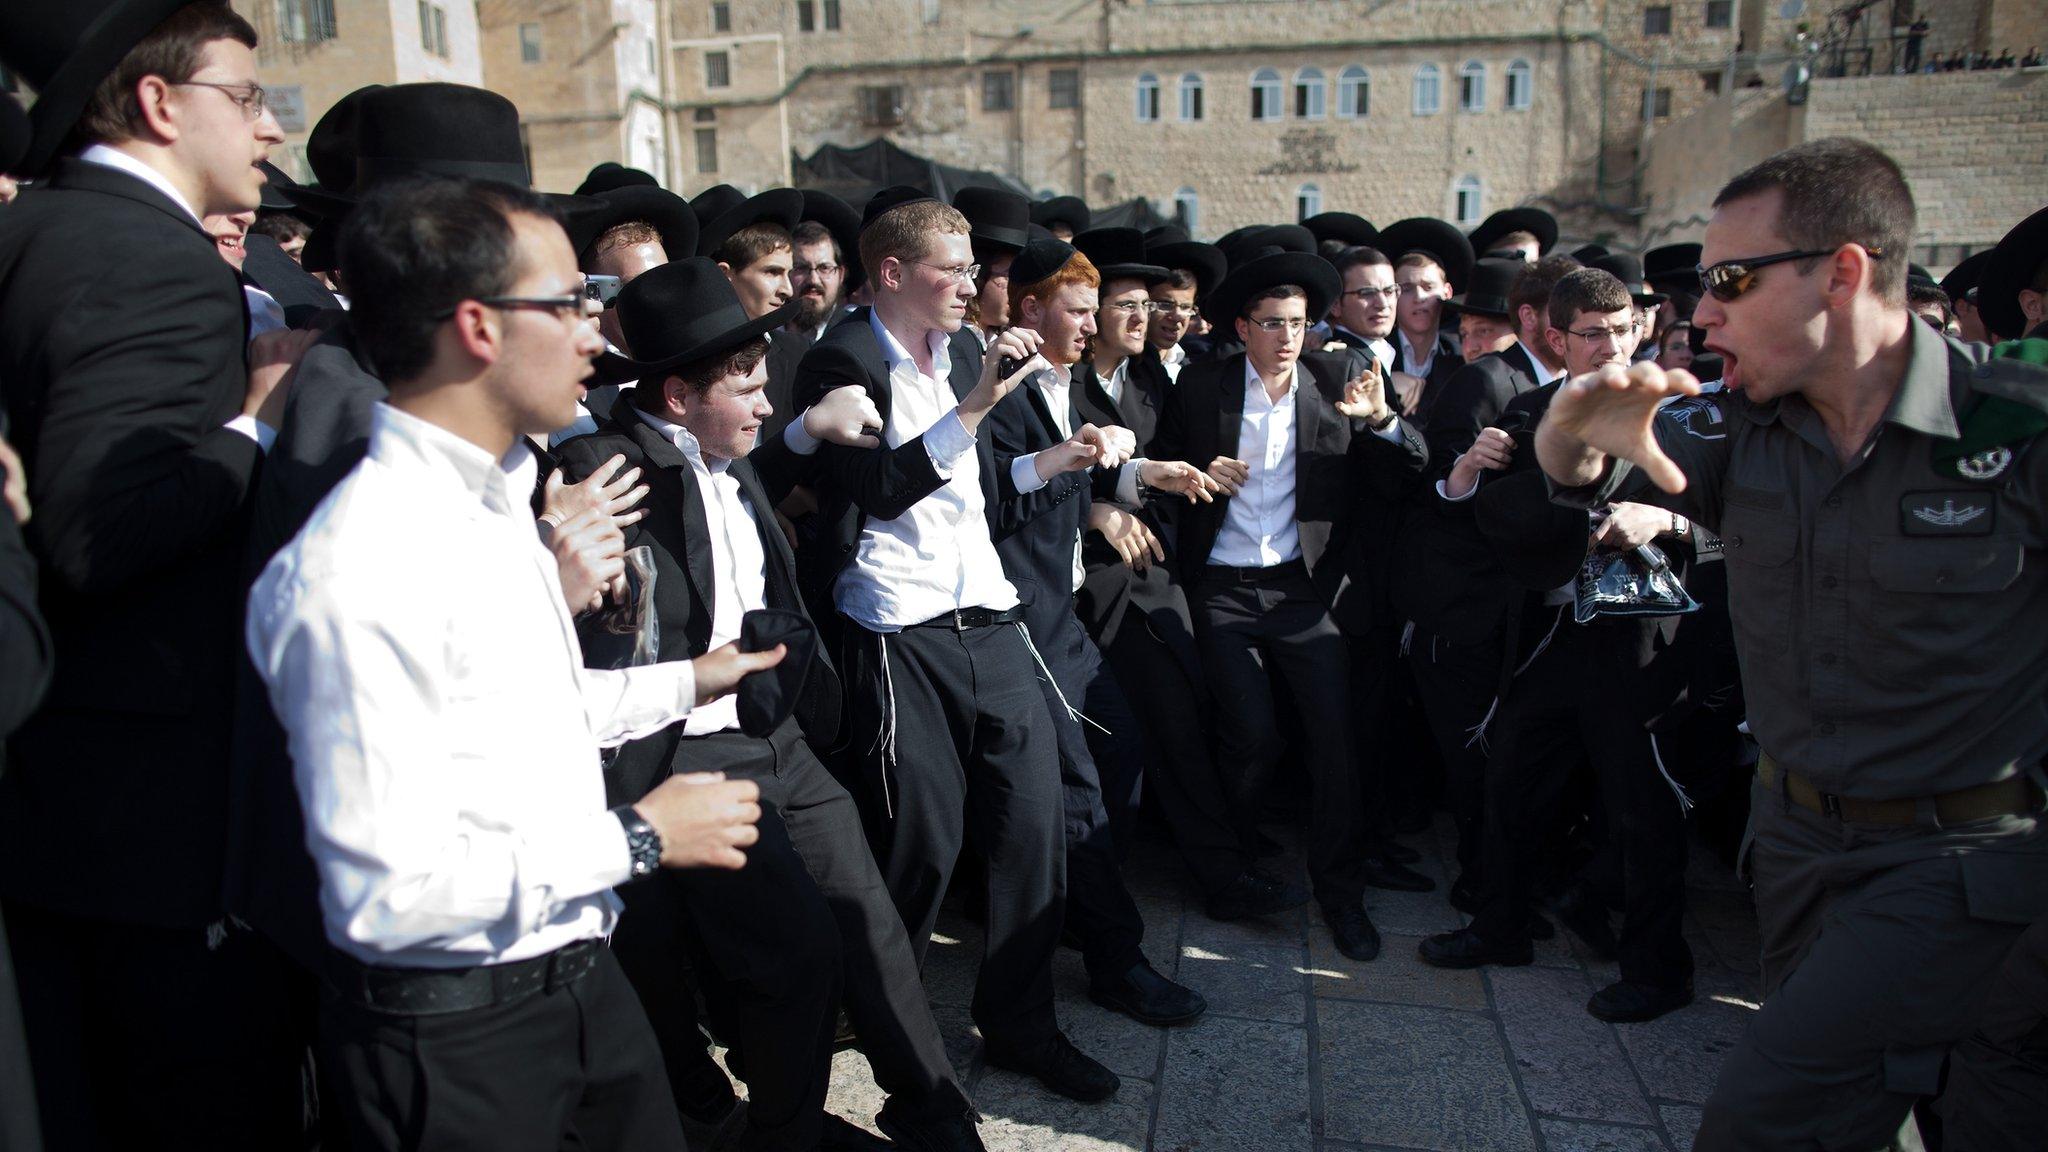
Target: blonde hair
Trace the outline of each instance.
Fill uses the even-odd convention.
[[[970,224],[957,209],[936,200],[922,200],[903,204],[884,213],[862,230],[859,242],[861,264],[873,274],[878,274],[883,261],[891,257],[906,262],[928,255],[934,235],[951,234],[970,235]]]

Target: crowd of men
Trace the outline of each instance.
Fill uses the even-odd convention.
[[[1173,843],[1202,912],[1223,921],[1315,911],[1343,955],[1379,957],[1366,890],[1434,888],[1401,838],[1450,813],[1466,926],[1420,944],[1435,966],[1524,965],[1560,925],[1619,969],[1585,1006],[1600,1021],[1647,1022],[1693,1002],[1693,957],[1683,930],[1689,835],[1720,841],[1756,891],[1767,998],[1707,1104],[1698,1149],[2033,1148],[2048,1107],[2048,842],[2039,829],[2048,741],[2048,460],[2029,451],[2048,423],[2048,209],[1938,282],[1905,260],[1917,213],[1899,167],[1868,143],[1825,139],[1767,159],[1724,187],[1702,244],[1563,253],[1549,214],[1511,208],[1468,233],[1429,217],[1382,226],[1342,211],[1197,242],[1180,229],[1091,228],[1081,201],[887,187],[858,208],[814,190],[666,192],[650,174],[603,163],[570,195],[531,190],[512,104],[451,83],[364,87],[325,112],[309,138],[310,185],[279,172],[249,24],[214,0],[103,0],[0,15],[0,58],[38,92],[30,113],[0,98],[0,166],[32,180],[0,217],[0,362],[7,514],[0,516],[0,890],[16,997],[0,994],[0,1148],[798,1149],[888,1146],[824,1109],[835,1050],[857,1047],[886,1096],[875,1127],[906,1149],[980,1149],[976,1117],[928,1004],[920,969],[948,892],[985,928],[972,1011],[986,1061],[1081,1102],[1114,1097],[1119,1079],[1061,1030],[1052,958],[1077,948],[1094,1002],[1153,1026],[1196,1020],[1204,997],[1151,966],[1121,861],[1148,824]],[[1305,825],[1299,872],[1260,826],[1275,817]]]

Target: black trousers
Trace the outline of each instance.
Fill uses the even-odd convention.
[[[1154,621],[1133,608],[1121,622],[1089,689],[1091,717],[1101,682],[1111,682],[1129,705],[1143,733],[1145,801],[1161,816],[1197,885],[1209,896],[1220,892],[1252,864],[1238,830],[1212,744],[1213,717],[1208,707],[1209,687],[1192,676],[1188,664],[1199,666],[1191,637],[1177,637],[1188,650],[1176,653],[1174,640],[1162,635]]]
[[[984,955],[971,1011],[987,1043],[1036,1050],[1056,1035],[1051,965],[1061,934],[1065,886],[1064,805],[1058,745],[1022,627],[1016,623],[973,628],[912,627],[892,634],[873,633],[847,620],[840,664],[849,695],[850,751],[841,768],[920,966],[969,826],[986,858],[987,917]]]
[[[1396,788],[1408,789],[1405,777],[1416,769],[1412,753],[1397,737],[1408,729],[1405,724],[1396,727],[1390,706],[1395,670],[1398,665],[1399,632],[1390,628],[1372,628],[1348,639],[1352,722],[1359,783],[1361,834],[1368,851],[1374,851],[1395,839],[1392,804]]]
[[[555,1152],[559,1149],[684,1152],[684,1139],[664,1080],[660,1053],[633,990],[608,950],[599,949],[592,969],[574,981],[490,1007],[433,1015],[388,1015],[344,1000],[331,991],[322,996],[322,1048],[337,1068],[353,1152],[461,1152]]]
[[[1602,649],[1599,625],[1579,626],[1563,619],[1548,644],[1512,682],[1488,728],[1490,750],[1486,771],[1482,906],[1471,927],[1492,939],[1512,939],[1527,936],[1534,878],[1574,766],[1582,755],[1593,767],[1607,835],[1619,849],[1623,879],[1623,924],[1617,946],[1622,978],[1667,987],[1690,981],[1694,963],[1682,933],[1686,848],[1683,807],[1660,768],[1652,735],[1621,701],[1629,687],[1623,662]]]
[[[1148,774],[1148,750],[1144,727],[1133,704],[1108,668],[1105,655],[1097,648],[1087,670],[1075,684],[1062,682],[1074,704],[1088,717],[1084,737],[1099,779],[1103,808],[1118,861],[1124,860],[1135,840]],[[1079,699],[1071,694],[1077,686],[1081,692]]]
[[[957,1115],[967,1110],[922,986],[906,933],[863,837],[859,815],[848,793],[813,756],[792,719],[765,740],[734,732],[683,738],[677,757],[678,771],[721,771],[730,779],[753,779],[762,790],[761,836],[743,869],[671,871],[622,889],[629,908],[614,936],[614,948],[646,1007],[669,1069],[678,1107],[701,1117],[708,1093],[699,1062],[706,1060],[694,1002],[679,976],[688,955],[719,1033],[736,1051],[749,1087],[749,1148],[808,1149],[818,1143],[841,996],[880,1086],[892,1096],[892,1110]]]
[[[1487,754],[1484,742],[1476,738],[1498,694],[1503,668],[1502,641],[1458,642],[1418,625],[1409,639],[1408,663],[1425,719],[1443,764],[1445,799],[1458,832],[1458,857],[1461,874],[1468,885],[1479,884]]]
[[[1227,774],[1236,769],[1228,785],[1242,835],[1248,840],[1283,743],[1281,710],[1272,693],[1272,672],[1276,672],[1293,697],[1298,714],[1301,747],[1311,779],[1313,806],[1307,864],[1316,896],[1326,908],[1362,900],[1364,892],[1360,771],[1354,755],[1348,646],[1301,564],[1290,562],[1244,581],[1232,570],[1211,567],[1199,579],[1191,597],[1198,642],[1216,706],[1219,759]]]
[[[15,970],[46,1149],[55,1152],[109,1148],[194,1149],[299,1147],[310,1124],[305,1073],[306,1014],[313,986],[274,945],[255,932],[234,926],[171,928],[102,921],[9,902],[4,913]]]

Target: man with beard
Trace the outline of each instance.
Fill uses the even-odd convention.
[[[829,229],[818,220],[804,220],[792,233],[794,256],[791,271],[791,280],[796,307],[783,331],[804,336],[807,342],[815,340],[841,308],[848,271],[843,252]]]

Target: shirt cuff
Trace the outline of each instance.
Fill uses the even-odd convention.
[[[252,415],[245,414],[234,417],[226,424],[226,428],[248,437],[256,441],[261,451],[266,454],[270,451],[276,437],[276,431],[260,421]]]
[[[923,434],[923,443],[935,469],[941,477],[949,479],[954,465],[960,458],[974,447],[975,437],[967,431],[955,408],[942,417]]]
[[[784,445],[797,455],[807,457],[816,453],[821,441],[810,434],[803,426],[803,413],[799,413],[797,417],[786,425],[782,434]]]
[[[1119,470],[1116,491],[1116,499],[1125,505],[1135,507],[1141,503],[1140,484],[1140,468],[1149,461],[1142,458],[1137,458],[1123,464]]]
[[[1374,435],[1384,441],[1398,445],[1404,442],[1399,416],[1390,421],[1384,429],[1368,429]]]
[[[1470,490],[1461,496],[1452,496],[1448,494],[1445,480],[1438,480],[1435,485],[1435,489],[1438,496],[1447,502],[1463,502],[1472,498],[1476,493],[1479,484],[1475,482]]]
[[[1047,481],[1038,474],[1034,463],[1038,453],[1031,453],[1013,459],[1011,466],[1011,478],[1013,486],[1020,495],[1035,492],[1046,485]]]

